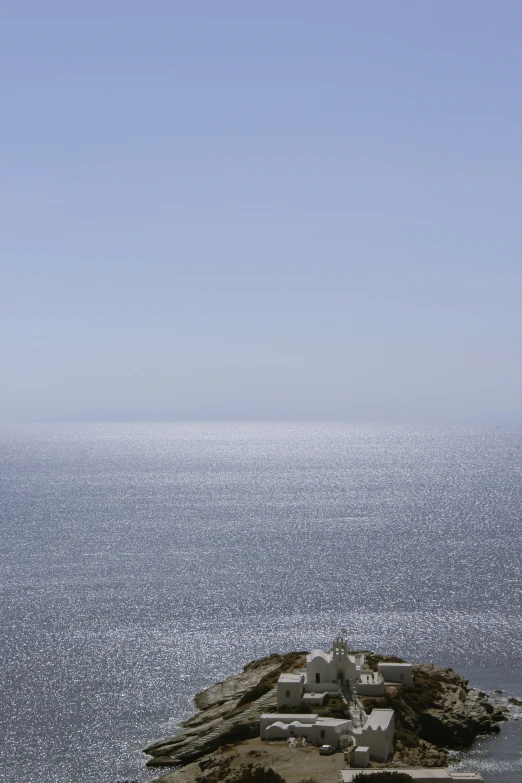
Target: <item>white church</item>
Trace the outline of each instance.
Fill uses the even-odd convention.
[[[260,721],[261,739],[268,740],[302,738],[316,745],[328,744],[338,749],[352,750],[355,764],[359,767],[366,767],[369,760],[386,761],[394,754],[394,711],[390,709],[374,709],[370,715],[366,714],[359,699],[358,695],[379,695],[384,693],[385,684],[412,685],[412,663],[380,663],[376,672],[367,667],[364,654],[349,654],[347,640],[341,635],[335,639],[329,653],[316,648],[306,657],[306,670],[281,675],[277,684],[277,713],[262,715]],[[342,714],[344,718],[321,717],[320,712],[325,710]],[[296,711],[303,705],[307,705],[308,711],[299,715]]]

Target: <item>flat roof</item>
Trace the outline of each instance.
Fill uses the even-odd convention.
[[[301,676],[300,674],[282,673],[279,678],[279,682],[300,682],[301,680]]]
[[[293,714],[271,713],[265,713],[260,716],[261,719],[272,719],[276,722],[281,719],[302,720],[309,721],[311,720],[316,721],[319,715],[315,714]]]
[[[394,715],[394,709],[373,709],[373,710],[363,728],[365,729],[369,728],[374,729],[378,728],[383,729],[387,728]]]
[[[410,668],[414,665],[412,663],[408,663],[406,662],[402,663],[386,662],[382,662],[378,663],[378,669],[382,666],[404,667],[406,667]]]
[[[356,775],[361,774],[368,775],[377,772],[403,772],[409,775],[413,780],[424,781],[484,781],[480,773],[457,771],[450,770],[446,768],[396,768],[363,768],[359,769],[355,768],[339,771],[339,780],[343,783],[350,783]]]

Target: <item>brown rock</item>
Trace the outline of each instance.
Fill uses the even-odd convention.
[[[230,779],[231,783],[238,770],[231,774],[228,765],[231,757],[236,757],[242,741],[259,736],[259,718],[262,713],[276,710],[275,685],[280,673],[305,666],[305,653],[290,653],[286,655],[274,655],[247,664],[242,672],[214,685],[196,696],[195,701],[200,711],[182,724],[184,728],[178,734],[153,743],[144,750],[152,758],[146,763],[151,766],[183,766],[180,770],[169,774],[166,779],[182,783],[214,783]],[[361,698],[367,712],[376,707],[394,708],[396,717],[396,751],[394,763],[410,766],[438,767],[447,765],[446,747],[457,747],[471,743],[477,734],[499,730],[499,722],[506,719],[507,707],[491,704],[483,692],[468,688],[468,681],[456,672],[428,664],[415,664],[413,687],[387,687],[383,696]],[[370,654],[373,663],[392,658]],[[511,703],[522,706],[522,702],[510,698]]]

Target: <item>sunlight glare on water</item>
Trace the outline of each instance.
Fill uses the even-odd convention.
[[[268,652],[327,645],[343,624],[348,628],[350,644],[456,668],[481,689],[522,696],[521,562],[522,432],[520,427],[417,427],[358,424],[280,424],[144,424],[27,426],[2,430],[0,440],[2,638],[0,642],[2,693],[0,768],[6,783],[142,781],[158,776],[145,769],[141,747],[170,732],[190,713],[193,694]],[[462,756],[467,765],[482,770],[486,781],[520,781],[520,722],[515,722]]]

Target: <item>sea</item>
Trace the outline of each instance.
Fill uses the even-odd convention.
[[[499,701],[522,697],[522,429],[521,425],[422,426],[355,423],[180,423],[36,424],[4,427],[0,432],[0,782],[5,783],[145,783],[159,775],[146,767],[142,747],[175,732],[179,721],[193,713],[193,695],[267,653],[328,646],[342,627],[347,628],[349,645],[455,669]],[[452,764],[481,772],[489,783],[522,782],[522,711],[515,708],[499,735],[480,737],[471,748],[453,755]]]

